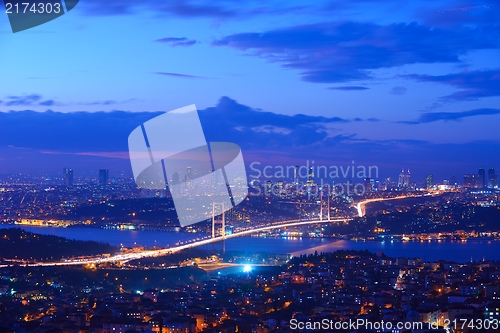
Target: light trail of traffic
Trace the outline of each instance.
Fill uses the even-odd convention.
[[[337,218],[321,220],[306,220],[308,221],[294,220],[281,222],[273,225],[269,225],[252,229],[244,230],[231,234],[197,241],[182,245],[168,248],[155,250],[147,250],[139,252],[113,255],[114,256],[81,259],[63,260],[55,262],[21,263],[22,260],[4,259],[24,266],[34,267],[39,266],[60,266],[83,265],[87,265],[118,262],[126,262],[139,259],[163,256],[178,252],[183,250],[214,243],[224,240],[243,236],[264,231],[282,228],[313,224],[350,221],[353,218]],[[365,208],[366,204],[376,202],[426,196],[432,195],[430,192],[425,194],[416,196],[401,196],[389,198],[380,198],[368,199],[360,202],[355,205],[359,217],[365,216]],[[12,266],[3,264],[0,268]]]
[[[273,225],[240,231],[236,233],[198,241],[174,247],[155,250],[147,250],[139,252],[120,254],[108,257],[103,257],[82,259],[64,260],[53,262],[24,263],[21,265],[30,267],[49,266],[60,266],[83,265],[87,265],[117,262],[126,262],[139,259],[163,256],[178,252],[183,250],[214,243],[221,241],[225,239],[230,239],[268,230],[290,227],[303,225],[323,223],[330,223],[348,221],[352,218],[335,218],[335,219],[296,221],[292,222],[288,221]],[[0,268],[11,266],[9,265],[0,265]]]
[[[366,210],[365,206],[370,203],[377,202],[402,199],[414,198],[433,195],[432,193],[424,193],[426,194],[408,196],[404,195],[395,197],[387,198],[380,198],[368,199],[360,202],[355,206],[357,210],[358,214],[358,217],[362,217],[366,215]]]

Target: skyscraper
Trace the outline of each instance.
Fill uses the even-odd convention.
[[[468,187],[473,188],[477,187],[477,182],[476,184],[477,178],[478,177],[474,174],[465,174],[464,177],[464,187]]]
[[[271,194],[273,186],[273,184],[269,179],[266,184],[266,194],[269,195]]]
[[[488,188],[495,188],[497,185],[497,176],[494,167],[491,167],[488,172]]]
[[[364,183],[365,192],[368,193],[372,193],[373,189],[372,179],[370,178],[365,178]]]
[[[176,171],[172,176],[172,184],[175,185],[180,183],[181,181],[179,174]]]
[[[387,192],[388,191],[392,189],[392,185],[391,178],[389,177],[387,177],[385,181],[385,185],[384,188]]]
[[[410,171],[408,168],[407,174],[405,176],[405,182],[404,187],[406,188],[410,187]]]
[[[434,184],[433,183],[433,176],[432,174],[428,174],[426,178],[426,187],[427,189],[431,189],[432,188]]]
[[[314,184],[314,171],[313,167],[310,167],[309,170],[308,179],[308,183],[313,184]]]
[[[294,185],[298,185],[299,181],[299,174],[298,169],[299,171],[299,166],[295,166],[293,170],[293,183]]]
[[[450,186],[452,187],[456,187],[457,185],[457,180],[455,175],[452,175],[450,179]]]
[[[100,169],[99,172],[99,184],[103,186],[107,184],[108,184],[109,176],[109,170],[107,169]]]
[[[73,184],[73,169],[71,168],[64,168],[63,171],[63,185],[70,186],[74,185]]]
[[[479,172],[478,170],[477,187],[480,188],[484,188],[486,184],[485,170],[484,167],[480,167]]]
[[[405,183],[405,178],[404,169],[402,169],[400,175],[399,173],[398,182],[398,188],[403,188]]]

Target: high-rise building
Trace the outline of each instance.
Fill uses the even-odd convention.
[[[496,173],[494,167],[491,167],[488,172],[488,188],[494,188],[497,186],[498,182]]]
[[[477,187],[477,175],[473,174],[465,174],[464,177],[464,187],[474,188]]]
[[[371,183],[371,178],[365,178],[364,183],[365,192],[368,193],[372,193],[373,189],[372,182]]]
[[[389,191],[392,189],[392,185],[391,178],[389,177],[387,177],[385,181],[384,188],[384,190]]]
[[[431,189],[432,188],[434,184],[433,183],[433,176],[432,174],[428,174],[426,178],[426,187],[427,189]]]
[[[480,167],[479,171],[478,169],[477,186],[479,188],[484,188],[486,184],[485,170],[484,167]]]
[[[310,167],[309,170],[308,179],[308,183],[313,184],[314,184],[314,171],[313,167]]]
[[[64,168],[63,171],[63,184],[67,186],[72,186],[73,184],[73,169],[71,168]]]
[[[270,195],[272,191],[273,185],[273,184],[269,179],[266,184],[266,194]]]
[[[178,173],[176,172],[175,171],[172,175],[172,185],[176,185],[180,183],[181,181],[181,179]]]
[[[108,184],[109,178],[109,170],[107,169],[100,169],[99,172],[99,185],[101,185],[103,186]]]
[[[450,178],[450,185],[451,187],[455,187],[459,184],[457,184],[457,180],[455,175],[452,175]]]
[[[403,188],[405,183],[405,178],[404,169],[402,169],[400,175],[399,173],[398,182],[398,188]]]
[[[295,166],[293,170],[293,183],[294,185],[298,185],[299,181],[299,166]]]
[[[405,174],[405,178],[404,187],[406,188],[410,187],[410,170],[408,169],[406,176]]]
[[[193,167],[189,166],[187,168],[186,179],[187,183],[188,182],[192,181],[193,177],[192,179],[192,168]]]

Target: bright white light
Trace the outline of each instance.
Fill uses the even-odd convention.
[[[249,265],[245,265],[243,269],[244,272],[247,273],[251,271],[252,267]]]

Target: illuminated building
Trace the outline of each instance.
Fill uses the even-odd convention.
[[[109,170],[105,169],[101,169],[100,171],[99,169],[99,184],[104,186],[104,185],[108,184],[109,174]]]
[[[387,179],[386,177],[384,190],[388,191],[391,190],[392,186],[391,180],[389,176]]]
[[[476,179],[477,178],[475,174],[465,174],[463,184],[464,182],[464,187],[474,188],[477,186]]]
[[[308,179],[308,183],[310,184],[314,184],[314,171],[313,167],[310,167],[309,170]]]
[[[266,188],[266,192],[267,194],[271,194],[272,190],[273,183],[269,180],[268,182],[267,180]]]
[[[284,186],[284,182],[282,181],[277,181],[276,183],[276,187],[279,191],[283,190]]]
[[[488,319],[492,321],[495,320],[500,320],[500,302],[491,302],[493,303],[489,303],[485,308],[485,319]]]
[[[488,188],[495,188],[497,185],[497,176],[494,167],[491,167],[488,172]]]
[[[404,187],[406,188],[410,187],[410,171],[408,168],[407,174],[405,176],[405,180]]]
[[[404,187],[405,177],[404,173],[404,169],[403,168],[400,174],[399,173],[398,184],[398,188],[402,188]]]
[[[478,170],[477,180],[477,187],[480,188],[484,188],[485,186],[485,171],[484,167],[480,167],[479,172]]]
[[[400,174],[399,173],[398,184],[398,188],[402,189],[403,188],[409,188],[410,186],[410,172],[409,168],[407,172],[405,175],[404,170],[403,168]]]
[[[428,174],[426,178],[426,187],[427,189],[431,189],[433,186],[433,176],[432,174]]]
[[[181,183],[181,179],[179,174],[176,172],[175,171],[172,175],[171,182],[170,181],[169,185],[176,185]],[[169,187],[170,191],[174,194],[180,195],[178,194],[183,193],[180,191],[182,191],[180,187],[174,187],[176,188]]]
[[[457,186],[457,180],[455,175],[452,175],[450,179],[450,186],[455,187]]]
[[[172,176],[172,184],[176,184],[180,183],[180,177],[178,173],[176,171]]]
[[[283,181],[277,181],[275,187],[276,185],[276,190],[282,198],[285,197],[284,186],[285,185]]]
[[[69,168],[64,168],[63,171],[63,184],[67,186],[72,186],[73,184],[73,169]]]
[[[366,178],[364,181],[365,192],[367,193],[371,193],[373,190],[372,179],[370,178]]]

